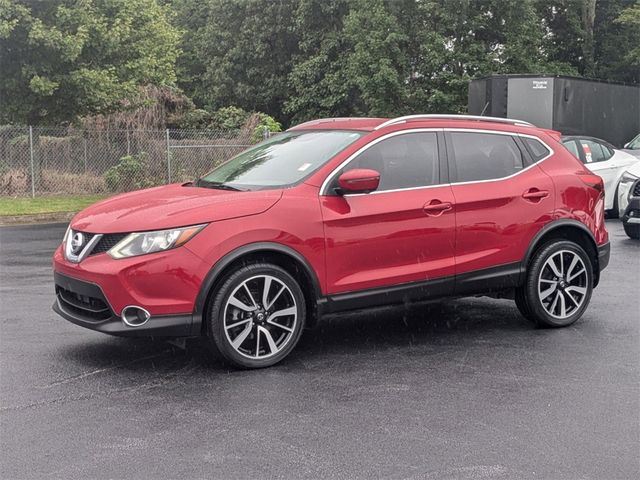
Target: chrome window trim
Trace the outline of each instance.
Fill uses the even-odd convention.
[[[345,160],[328,175],[323,182],[320,189],[320,196],[327,196],[326,190],[337,173],[344,167],[358,156],[365,151],[382,141],[399,135],[411,133],[430,132],[442,132],[443,128],[416,128],[391,132],[376,139],[363,146],[351,155]],[[422,186],[420,187],[410,187],[403,189],[388,190],[371,192],[370,194],[348,194],[344,196],[365,195],[377,194],[389,192],[431,187],[433,186]],[[435,186],[440,186],[443,184],[439,184]]]
[[[419,128],[396,131],[380,137],[360,148],[329,173],[321,185],[319,196],[334,196],[327,192],[328,185],[332,182],[336,174],[359,155],[382,140],[395,136],[408,133],[427,132],[459,132],[482,133],[524,137],[533,139],[539,142],[548,150],[548,154],[525,168],[508,176],[494,179],[479,180],[463,182],[453,182],[440,184],[379,191],[374,191],[369,193],[347,194],[342,196],[349,197],[368,195],[376,195],[395,192],[435,188],[436,187],[462,185],[478,183],[486,183],[507,180],[523,173],[552,156],[555,152],[549,145],[537,136],[530,134],[482,129],[464,128],[448,127],[450,128]]]

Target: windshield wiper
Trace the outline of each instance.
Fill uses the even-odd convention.
[[[216,189],[234,191],[245,191],[245,190],[235,187],[231,185],[220,182],[215,182],[199,179],[196,184],[196,185],[200,187]]]

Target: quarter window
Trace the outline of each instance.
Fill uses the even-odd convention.
[[[579,152],[578,147],[575,140],[569,140],[571,141],[567,141],[563,142],[563,144],[569,152],[577,158],[580,159],[580,155]]]
[[[522,137],[522,139],[525,143],[529,149],[532,156],[535,162],[536,162],[547,156],[550,152],[541,142],[535,139],[527,137]],[[577,157],[577,151],[576,154]]]
[[[351,161],[341,172],[360,168],[376,170],[380,173],[380,183],[378,191],[410,188],[434,185],[439,183],[438,146],[436,132],[413,132],[394,136],[381,141],[367,149]]]
[[[506,177],[517,173],[523,169],[523,155],[514,139],[509,135],[468,132],[451,132],[450,136],[452,145],[457,181],[464,182],[497,179]]]

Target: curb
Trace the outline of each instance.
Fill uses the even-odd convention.
[[[59,212],[35,214],[0,216],[0,226],[22,225],[37,224],[69,222],[77,212]]]

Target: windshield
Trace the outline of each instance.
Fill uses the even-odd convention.
[[[640,149],[640,135],[638,135],[632,140],[631,140],[627,146],[628,149]]]
[[[335,130],[309,131],[286,132],[271,138],[241,153],[219,166],[197,181],[197,186],[238,190],[253,190],[288,186],[298,182],[312,173],[338,153],[368,132],[362,132]]]

